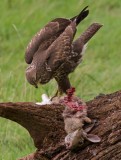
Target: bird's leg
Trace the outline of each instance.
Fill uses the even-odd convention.
[[[59,103],[59,100],[63,93],[59,86],[58,87],[58,88],[56,92],[52,98],[50,100],[54,103]]]
[[[71,88],[71,86],[68,76],[63,76],[56,79],[57,78],[55,78],[58,84],[58,88],[60,89],[58,89],[61,94],[63,93],[67,94],[67,90]]]
[[[54,98],[58,96],[58,90],[57,90],[53,97],[52,96],[50,100],[53,101]]]
[[[57,78],[59,77],[55,77],[56,80],[58,84],[58,89],[56,93],[51,99],[52,102],[53,100],[53,104],[55,100],[54,100],[55,98],[57,103],[58,102],[59,104],[59,100],[63,93],[67,93],[66,94],[68,93],[66,91],[71,87],[70,82],[67,76],[62,76],[64,77],[59,78],[61,77]]]

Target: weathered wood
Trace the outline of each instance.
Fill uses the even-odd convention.
[[[59,159],[66,160],[105,160],[109,159],[112,160],[121,160],[121,91],[117,92],[112,94],[99,96],[91,101],[87,102],[88,108],[89,106],[88,112],[88,116],[92,119],[97,119],[97,124],[91,133],[98,135],[101,139],[101,143],[95,144],[85,141],[84,145],[80,146],[73,152],[66,150],[64,143],[64,139],[65,135],[63,119],[62,114],[64,107],[60,105],[49,105],[39,106],[33,103],[27,102],[21,103],[23,102],[13,103],[0,103],[0,116],[9,119],[18,123],[28,130],[30,134],[34,141],[34,143],[37,149],[36,153],[34,153],[20,160],[49,160],[47,159],[56,160],[61,160]]]
[[[64,134],[64,124],[62,116],[62,109],[64,109],[64,107],[59,105],[36,105],[35,103],[27,102],[19,102],[15,103],[9,102],[7,103],[0,103],[0,116],[11,120],[16,122],[23,126],[23,127],[27,129],[34,141],[35,147],[39,149],[43,147],[45,148],[51,143],[53,143],[54,138],[57,134],[58,137],[61,137],[60,133],[63,134]],[[56,139],[56,143],[57,142],[61,139],[59,138],[60,139]]]

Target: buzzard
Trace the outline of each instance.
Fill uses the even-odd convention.
[[[66,93],[67,89],[69,89],[71,86],[68,76],[78,65],[79,64],[82,57],[82,52],[86,43],[86,41],[82,41],[80,37],[73,42],[74,37],[76,32],[76,28],[79,23],[85,18],[86,18],[89,12],[88,7],[87,5],[76,17],[75,15],[72,19],[61,18],[57,18],[53,20],[50,22],[34,36],[28,45],[25,54],[25,60],[29,65],[26,70],[26,77],[29,83],[37,88],[38,88],[38,84],[44,84],[48,83],[51,79],[55,78],[58,84],[58,92],[56,93]]]

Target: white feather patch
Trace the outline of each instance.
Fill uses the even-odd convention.
[[[42,102],[38,102],[35,104],[39,105],[43,105],[50,104],[52,103],[50,99],[46,94],[42,94]]]
[[[87,48],[87,44],[89,43],[86,43],[83,47],[81,54],[83,56]],[[80,64],[82,60],[82,57],[81,57],[78,62],[78,64]]]
[[[87,44],[89,43],[86,43],[83,47],[81,54],[81,55],[85,55],[84,54],[87,48]]]

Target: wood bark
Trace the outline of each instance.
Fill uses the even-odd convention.
[[[64,107],[56,104],[39,106],[34,103],[30,102],[24,102],[10,103],[12,102],[4,103],[0,103],[0,116],[11,120],[16,122],[26,128],[30,134],[33,139],[35,147],[38,148],[36,152],[32,154],[20,159],[21,160],[109,160],[107,159],[114,160],[121,160],[121,90],[112,94],[106,95],[101,95],[88,102],[87,101],[88,109],[88,116],[92,119],[96,119],[97,123],[91,132],[92,133],[98,135],[101,139],[101,143],[95,144],[85,141],[84,145],[81,145],[72,151],[66,150],[64,143],[64,138],[66,134],[64,130],[64,124],[62,114]]]

